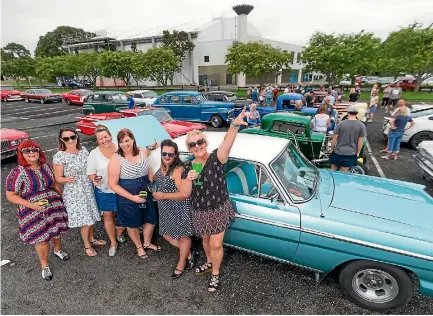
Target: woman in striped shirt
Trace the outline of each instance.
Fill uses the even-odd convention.
[[[108,166],[108,184],[111,190],[117,194],[116,198],[117,210],[117,226],[122,227],[127,227],[128,234],[135,245],[137,249],[137,253],[140,258],[148,258],[145,249],[150,249],[159,251],[160,247],[151,243],[153,233],[157,220],[156,208],[149,195],[141,196],[139,192],[148,191],[149,178],[152,174],[147,157],[152,149],[156,148],[156,144],[146,150],[137,146],[134,135],[127,129],[123,129],[118,132],[117,139],[119,146],[116,154],[111,159]],[[144,244],[141,243],[139,228],[143,227],[143,234]]]

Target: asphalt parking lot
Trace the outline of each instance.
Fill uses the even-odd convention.
[[[50,282],[42,280],[39,263],[33,247],[23,244],[19,239],[15,207],[5,200],[4,183],[9,172],[16,164],[13,158],[2,162],[1,169],[2,186],[1,191],[1,260],[10,260],[10,263],[1,267],[1,314],[8,314],[378,314],[358,307],[342,295],[335,278],[329,277],[317,286],[314,281],[314,275],[310,272],[226,248],[222,272],[222,285],[216,294],[206,292],[207,277],[196,277],[190,272],[174,282],[170,277],[176,263],[176,251],[162,239],[157,240],[163,249],[158,253],[152,253],[148,260],[137,259],[133,244],[129,241],[120,245],[118,253],[114,258],[108,258],[108,247],[96,247],[98,257],[88,258],[84,253],[78,229],[71,229],[63,238],[64,249],[71,255],[70,261],[62,262],[51,254],[50,265],[55,278]],[[50,162],[57,149],[57,134],[62,124],[69,125],[80,112],[80,107],[68,106],[63,103],[46,104],[18,102],[1,104],[1,126],[23,129],[40,143]],[[379,170],[388,178],[409,181],[426,185],[429,193],[433,195],[433,184],[424,180],[411,156],[415,151],[404,145],[398,161],[383,161],[379,152],[387,144],[381,133],[384,109],[378,109],[374,122],[368,125],[368,138],[371,150],[368,161],[371,175],[380,176]],[[417,294],[406,307],[392,312],[395,314],[433,314],[433,299]],[[83,136],[82,141],[89,151],[96,146],[92,137]],[[105,238],[102,225],[98,224],[96,228],[97,237]],[[375,165],[371,155],[376,158],[379,165]]]

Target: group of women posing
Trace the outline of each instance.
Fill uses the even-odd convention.
[[[151,242],[155,226],[159,223],[159,233],[171,244],[179,249],[179,259],[172,276],[173,280],[181,277],[186,269],[193,269],[195,262],[191,249],[191,236],[198,235],[202,237],[206,262],[196,268],[196,274],[201,275],[212,272],[208,287],[209,292],[216,291],[220,281],[219,272],[223,254],[222,245],[225,231],[234,215],[225,180],[224,167],[240,126],[245,124],[245,108],[232,123],[221,145],[212,152],[207,152],[208,140],[203,132],[193,131],[187,135],[186,144],[193,157],[192,163],[201,163],[203,167],[199,174],[189,165],[185,165],[180,158],[177,144],[170,140],[161,141],[161,167],[155,173],[150,167],[147,155],[159,145],[154,144],[145,148],[138,147],[132,132],[123,128],[117,135],[118,146],[113,142],[111,133],[104,125],[98,125],[95,132],[97,147],[89,153],[85,147],[81,146],[79,136],[74,128],[67,127],[60,130],[58,139],[59,151],[53,156],[53,165],[48,164],[41,147],[32,140],[23,141],[18,148],[18,165],[9,174],[6,183],[6,195],[8,200],[18,206],[19,234],[25,243],[34,245],[42,267],[42,278],[52,280],[52,274],[48,262],[51,240],[55,255],[62,260],[69,260],[69,255],[61,249],[60,235],[70,228],[79,227],[86,255],[92,257],[98,255],[93,246],[105,246],[107,241],[95,239],[93,225],[103,217],[105,230],[110,241],[109,256],[116,255],[118,242],[125,241],[124,233],[125,229],[136,248],[137,256],[142,259],[147,258],[147,250],[161,251],[160,247]],[[192,183],[200,176],[201,182],[198,186]],[[143,243],[140,237],[140,228],[143,232]]]

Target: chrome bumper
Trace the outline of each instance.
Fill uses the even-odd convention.
[[[418,165],[429,177],[433,178],[433,163],[426,158],[426,157],[422,155],[419,152],[415,154],[414,153],[413,157],[415,161]]]
[[[9,158],[15,156],[17,153],[17,149],[15,148],[16,149],[12,149],[6,150],[1,152],[1,160]]]

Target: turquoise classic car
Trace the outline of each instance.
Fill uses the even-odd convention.
[[[336,274],[342,291],[357,304],[365,308],[380,311],[396,308],[409,302],[414,294],[413,277],[419,281],[419,292],[433,297],[433,203],[433,199],[425,191],[425,186],[395,180],[364,176],[315,168],[296,148],[291,140],[259,135],[239,134],[231,150],[226,172],[227,184],[236,216],[225,235],[224,242],[228,246],[310,270],[314,273],[318,283],[332,272]],[[137,139],[138,145],[143,146],[152,143],[153,134],[159,142],[164,132],[159,124],[128,119],[125,123],[137,135],[142,135],[147,139]],[[225,136],[224,132],[206,132],[209,151],[217,148]],[[185,145],[185,135],[173,140],[178,144],[182,158],[186,161],[192,158]],[[160,165],[160,154],[156,149],[150,156],[152,169],[156,171]],[[119,119],[105,122],[111,130],[110,124],[118,124],[114,128],[119,129]],[[152,129],[144,130],[143,126],[151,125]],[[157,120],[152,117],[141,117],[147,120]]]
[[[154,107],[162,107],[170,110],[173,118],[177,120],[209,122],[213,127],[217,128],[222,126],[224,122],[229,122],[233,119],[235,106],[234,103],[219,102],[213,101],[208,101],[200,92],[192,91],[173,91],[161,95],[153,104]]]

